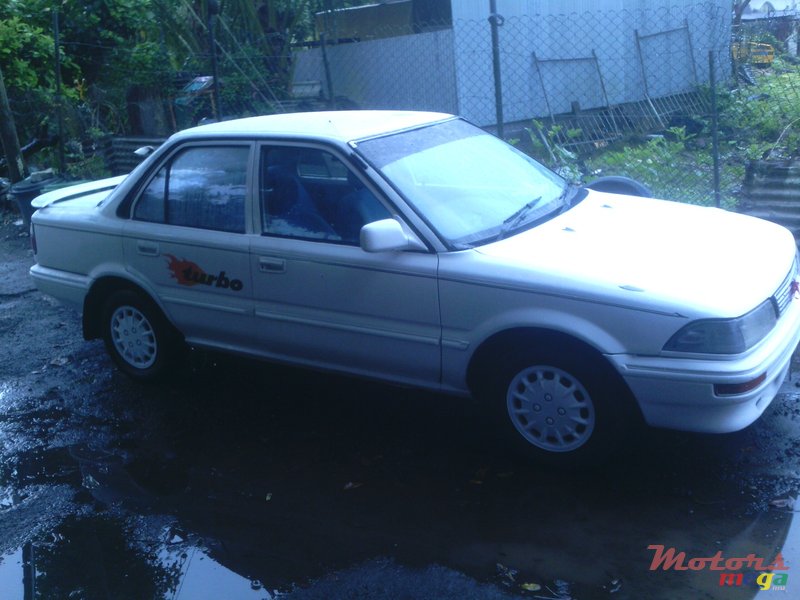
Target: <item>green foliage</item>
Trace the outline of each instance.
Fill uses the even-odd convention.
[[[684,127],[672,127],[663,135],[652,136],[643,143],[626,145],[600,153],[586,159],[586,169],[594,177],[602,175],[624,175],[637,180],[650,187],[656,197],[679,200],[695,204],[713,205],[713,155],[710,147],[692,145],[693,136],[687,134]],[[721,175],[722,207],[734,208],[744,174],[744,166],[736,161],[724,160]]]
[[[739,87],[729,91],[721,89],[718,102],[720,113],[720,127],[723,136],[738,140],[751,158],[769,156],[773,158],[786,158],[800,155],[800,129],[792,124],[800,122],[800,66],[789,63],[779,57],[769,70],[752,70],[757,85]]]
[[[532,127],[526,130],[530,138],[527,152],[568,179],[576,183],[585,183],[604,175],[621,175],[630,177],[648,186],[657,197],[678,200],[696,204],[713,205],[713,153],[706,140],[698,140],[683,127],[669,127],[662,135],[653,135],[643,140],[632,139],[582,156],[566,148],[563,144],[577,141],[580,137],[579,130],[564,130],[556,126],[548,129],[535,120]],[[721,162],[721,194],[723,207],[734,208],[744,178],[744,161],[738,158],[738,149],[734,147],[723,151]]]
[[[581,180],[581,172],[577,155],[566,148],[560,140],[574,141],[582,135],[581,129],[565,129],[558,125],[546,128],[540,120],[532,120],[532,128],[526,128],[529,140],[530,154],[539,161],[549,166],[567,180],[577,182]]]
[[[23,21],[18,17],[13,17],[6,19],[0,20],[0,66],[3,70],[5,82],[10,89],[20,91],[27,91],[43,86],[47,87],[52,84],[52,69],[45,68],[52,64],[54,52],[54,42],[52,37],[40,28]]]
[[[682,127],[672,127],[641,140],[632,136],[604,148],[580,155],[572,151],[581,136],[579,130],[566,130],[557,126],[547,127],[537,120],[526,130],[529,138],[523,146],[531,155],[574,181],[587,182],[604,175],[623,175],[636,179],[651,188],[656,196],[707,205],[713,204],[713,158],[709,115],[694,115],[691,120],[699,125],[698,133],[690,134]],[[755,85],[741,84],[728,90],[719,85],[717,92],[719,135],[720,191],[722,207],[733,208],[739,201],[747,161],[765,159],[780,160],[800,158],[800,66],[790,57],[778,56],[770,69],[752,69]],[[707,95],[711,90],[705,89],[698,93]]]
[[[40,137],[48,128],[48,115],[56,104],[55,93],[55,74],[53,68],[55,52],[53,37],[49,32],[19,15],[11,14],[8,6],[4,6],[0,13],[0,66],[3,70],[6,89],[12,109],[20,140],[24,144],[36,137]],[[62,73],[70,74],[78,71],[74,63],[66,56],[62,62]],[[74,90],[65,89],[64,96],[75,98]]]
[[[172,90],[175,67],[161,40],[164,36],[158,8],[175,11],[174,3],[158,0],[11,0],[0,4],[0,58],[20,139],[23,144],[32,139],[58,135],[57,108],[61,105],[65,127],[63,139],[68,148],[87,148],[92,146],[92,128],[107,134],[127,133],[127,107],[132,91],[139,96],[167,94]],[[96,174],[102,167],[102,161],[82,152],[67,152],[67,171],[81,170]],[[61,100],[56,97],[54,34],[54,10],[59,11]],[[54,165],[55,152],[43,151],[33,159],[42,167]]]

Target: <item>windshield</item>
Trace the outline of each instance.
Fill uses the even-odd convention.
[[[390,181],[422,218],[452,247],[463,248],[501,238],[512,231],[520,229],[560,209],[567,185],[562,179],[529,157],[499,139],[464,121],[456,119],[426,127],[360,142],[357,147],[361,154]]]

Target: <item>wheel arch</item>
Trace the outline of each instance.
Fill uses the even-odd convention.
[[[84,300],[82,319],[83,337],[88,340],[102,337],[102,327],[101,320],[103,304],[111,293],[121,290],[129,290],[140,294],[158,308],[166,321],[172,325],[163,308],[151,293],[142,286],[131,280],[117,275],[105,275],[94,281]]]
[[[598,348],[568,333],[541,327],[506,329],[490,337],[476,351],[469,366],[468,383],[490,418],[494,419],[505,440],[524,455],[546,464],[563,467],[583,467],[598,464],[625,447],[645,423],[638,403],[620,374]],[[511,386],[518,390],[518,377],[526,378],[530,367],[545,384],[534,388],[522,387],[533,391],[526,401],[519,401],[511,408]],[[547,381],[559,383],[568,394],[555,393],[547,397]],[[563,398],[570,398],[569,405],[565,404]],[[566,432],[564,438],[558,431]]]
[[[481,390],[481,382],[493,363],[500,359],[508,349],[525,345],[537,348],[555,347],[560,352],[568,351],[597,362],[617,384],[633,398],[632,393],[622,377],[613,365],[598,348],[585,341],[566,332],[540,327],[518,327],[497,332],[483,341],[472,355],[467,368],[466,384],[473,394]]]

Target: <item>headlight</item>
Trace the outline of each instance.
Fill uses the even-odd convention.
[[[752,311],[736,319],[715,319],[694,321],[681,329],[664,345],[664,351],[710,354],[738,354],[747,350],[764,338],[777,322],[776,312],[771,300],[767,300]]]

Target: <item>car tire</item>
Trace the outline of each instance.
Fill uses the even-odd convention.
[[[570,467],[593,466],[606,460],[616,451],[624,446],[635,424],[632,397],[612,367],[588,351],[575,347],[540,351],[524,348],[505,354],[495,365],[483,387],[504,439],[528,457],[548,465]]]
[[[106,300],[102,315],[102,335],[108,352],[118,368],[131,377],[141,381],[152,381],[163,377],[174,369],[183,344],[178,333],[166,319],[158,307],[147,296],[135,291],[126,289],[113,292]]]

